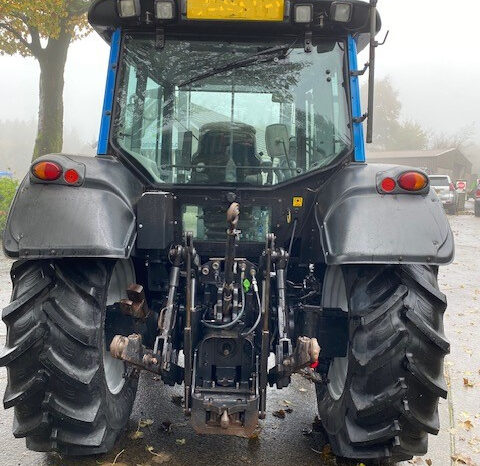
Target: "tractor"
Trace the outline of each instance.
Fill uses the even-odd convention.
[[[111,47],[97,157],[55,154],[36,159],[20,187],[10,211],[3,239],[5,254],[17,260],[12,267],[13,297],[1,316],[9,329],[0,362],[9,372],[3,406],[14,409],[13,436],[25,438],[29,450],[79,456],[109,452],[129,420],[141,371],[153,372],[160,383],[184,386],[183,408],[197,433],[251,437],[265,416],[268,389],[287,387],[297,372],[315,383],[319,418],[335,456],[364,461],[399,461],[427,453],[428,435],[439,433],[438,400],[448,395],[442,368],[450,345],[444,334],[443,316],[448,304],[437,283],[438,268],[454,260],[454,240],[447,218],[425,172],[419,169],[366,163],[365,137],[371,143],[373,127],[375,56],[381,23],[376,0],[255,0],[93,0],[89,13],[90,24]],[[369,71],[368,113],[362,114],[358,78]],[[371,55],[365,67],[358,67],[358,54],[368,47]]]

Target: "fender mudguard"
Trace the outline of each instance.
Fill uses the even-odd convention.
[[[449,223],[440,201],[432,189],[427,189],[421,194],[404,193],[400,194],[380,194],[377,188],[379,180],[386,176],[396,177],[410,168],[376,164],[352,163],[336,173],[320,191],[315,209],[316,222],[320,231],[321,244],[326,265],[392,263],[445,265],[454,259],[454,239]]]
[[[19,188],[10,211],[3,237],[3,246],[6,254],[11,257],[24,259],[66,257],[92,257],[129,258],[136,238],[136,220],[134,207],[143,190],[142,183],[125,167],[113,157],[95,157],[51,155],[38,159],[58,162],[64,169],[75,168],[80,174],[80,181],[74,186],[69,185],[61,179],[57,182],[47,183],[37,181],[30,173],[26,176]]]

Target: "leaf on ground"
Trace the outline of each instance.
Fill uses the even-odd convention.
[[[468,419],[460,423],[460,424],[462,427],[464,429],[468,431],[469,431],[474,427],[473,423],[469,420]]]
[[[142,420],[142,418],[139,422],[139,428],[143,428],[151,426],[154,422],[152,419],[148,419]]]
[[[474,385],[468,378],[464,377],[463,379],[463,383],[464,387],[469,388],[473,388],[474,386]]]
[[[461,454],[457,454],[450,457],[455,463],[456,465],[460,465],[475,466],[475,464],[471,458],[463,455]]]
[[[285,410],[281,409],[282,410],[275,411],[272,413],[274,417],[276,417],[280,419],[284,419],[286,416]]]
[[[165,453],[161,452],[155,452],[155,450],[153,446],[148,446],[147,445],[146,450],[150,453],[155,457],[162,457],[166,454]]]
[[[425,461],[428,466],[432,466],[433,465],[433,461],[430,459],[426,459]]]
[[[480,438],[476,436],[474,436],[468,441],[469,445],[473,446],[480,445]]]
[[[184,438],[180,439],[176,439],[176,444],[179,445],[185,445],[186,443],[186,439]]]
[[[130,439],[135,440],[141,439],[144,438],[144,433],[141,431],[134,431],[136,432],[132,432],[129,436]]]
[[[170,454],[162,452],[160,453],[159,453],[151,460],[156,464],[163,464],[169,462],[170,462],[171,458],[172,458]]]
[[[420,457],[415,457],[410,460],[408,460],[408,463],[411,464],[420,465],[424,465],[424,460]]]
[[[126,463],[121,462],[117,462],[118,458],[125,452],[125,449],[123,449],[116,455],[112,463],[103,463],[102,466],[128,466],[128,464]]]
[[[326,444],[322,449],[322,454],[324,458],[328,458],[333,456],[332,450],[330,444]]]
[[[286,406],[288,406],[292,405],[292,402],[288,400],[283,400],[283,404]]]
[[[303,388],[300,388],[299,391],[300,392],[305,393],[303,392],[307,392],[307,389]]]

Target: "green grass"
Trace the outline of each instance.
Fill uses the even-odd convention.
[[[7,178],[0,178],[0,232],[4,230],[6,223],[9,209],[14,197],[19,184],[18,181]]]

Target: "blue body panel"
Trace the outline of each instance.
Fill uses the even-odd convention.
[[[363,123],[353,123],[353,131],[355,150],[355,162],[366,162],[366,157],[365,144],[363,127]],[[362,115],[359,80],[358,76],[351,76],[351,90],[352,110],[353,118],[361,117]],[[351,36],[349,36],[348,45],[350,71],[358,71],[357,46],[355,39]]]
[[[117,29],[112,35],[110,56],[104,102],[97,154],[99,155],[106,155],[108,151],[108,146],[111,122],[111,117],[113,108],[116,77],[120,50],[121,36],[121,30]]]

